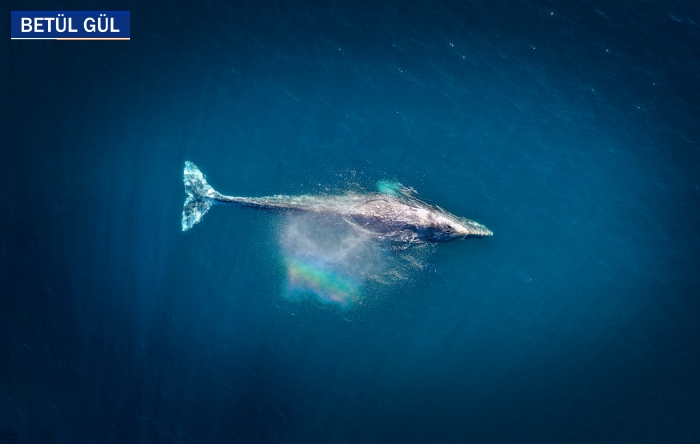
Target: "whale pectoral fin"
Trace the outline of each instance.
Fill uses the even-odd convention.
[[[385,180],[377,181],[377,188],[380,193],[386,194],[395,197],[405,197],[410,198],[416,195],[417,193],[414,188],[407,187],[396,181]]]
[[[376,187],[377,185],[377,190],[381,193],[393,196],[400,194],[400,189],[404,186],[398,182],[386,180],[382,180],[377,182]]]

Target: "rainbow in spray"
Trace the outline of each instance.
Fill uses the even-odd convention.
[[[315,296],[317,300],[323,303],[336,304],[346,309],[358,302],[361,297],[361,284],[350,276],[341,273],[330,266],[319,261],[288,259],[284,260],[287,270],[287,291],[289,296],[295,298],[307,295]]]
[[[282,220],[278,233],[278,240],[281,252],[281,259],[286,269],[285,295],[288,299],[297,300],[310,298],[326,305],[348,309],[360,303],[365,295],[365,285],[385,269],[386,263],[373,238],[354,229],[341,218],[310,214],[288,214]]]

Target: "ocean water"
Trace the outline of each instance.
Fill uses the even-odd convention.
[[[7,20],[0,49],[2,156],[0,238],[0,441],[12,443],[563,443],[697,443],[700,437],[700,8],[694,2],[550,1],[302,2],[172,2],[167,7],[136,2],[68,3],[12,2],[5,10],[131,10],[131,42],[10,41]],[[490,238],[395,250],[356,236],[338,221],[308,219],[216,206],[190,232],[181,232],[183,162],[195,161],[218,191],[239,196],[326,194],[374,189],[377,180],[393,180],[415,189],[421,199],[488,226],[495,234]]]

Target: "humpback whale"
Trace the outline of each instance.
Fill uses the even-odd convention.
[[[277,195],[265,197],[238,197],[224,195],[214,190],[207,182],[204,175],[194,163],[186,160],[184,169],[183,180],[187,196],[184,204],[182,216],[182,230],[187,231],[200,221],[213,205],[228,205],[274,212],[301,212],[325,215],[339,216],[356,228],[380,238],[405,243],[442,243],[460,239],[479,238],[493,235],[492,231],[477,222],[456,216],[439,207],[430,205],[415,197],[415,191],[396,182],[381,181],[377,184],[378,192],[364,194],[351,192],[340,195],[307,195],[295,196]]]

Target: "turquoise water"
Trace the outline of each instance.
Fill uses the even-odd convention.
[[[700,437],[700,276],[699,80],[700,10],[686,2],[501,2],[292,3],[288,2],[172,4],[167,10],[111,1],[106,9],[131,10],[131,42],[2,42],[1,59],[4,217],[0,218],[1,282],[0,438],[5,442],[273,442],[582,442],[696,442]],[[421,199],[483,224],[495,232],[492,238],[392,251],[364,241],[348,245],[349,234],[341,226],[228,207],[215,207],[192,231],[181,232],[182,171],[186,159],[197,163],[217,190],[231,195],[313,194],[374,189],[377,180],[395,180],[415,189]],[[336,242],[346,254],[333,262]]]

